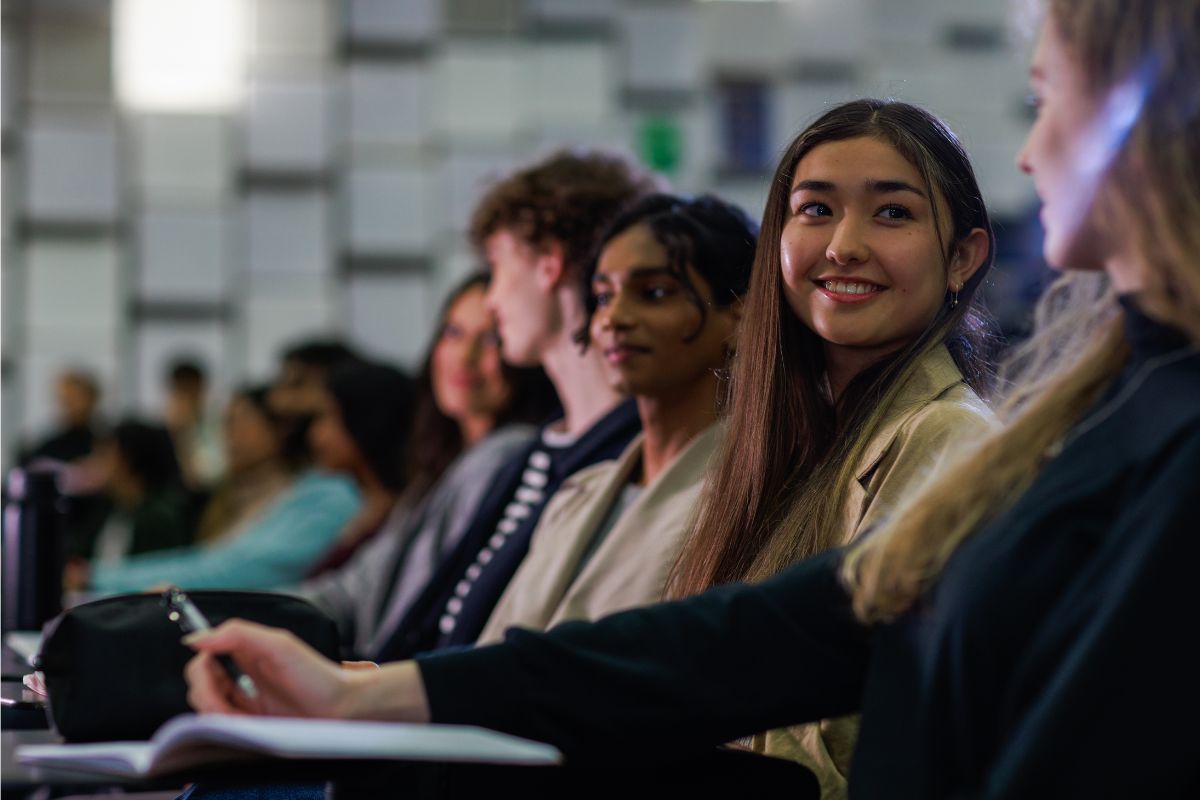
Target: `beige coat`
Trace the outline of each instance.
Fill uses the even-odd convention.
[[[643,439],[639,434],[617,460],[594,465],[572,476],[551,499],[532,536],[530,550],[489,619],[479,639],[480,644],[499,641],[507,628],[514,626],[543,630],[568,620],[595,619],[622,610],[657,602],[662,596],[669,571],[677,559],[689,529],[703,485],[706,470],[719,445],[722,427],[715,425],[700,433],[623,512],[581,570],[580,564],[613,505],[640,465]]]
[[[920,483],[947,451],[982,434],[996,422],[991,410],[966,383],[947,349],[940,347],[925,357],[900,393],[863,458],[845,508],[844,542],[848,543],[879,522]],[[814,771],[820,781],[823,800],[846,797],[846,777],[857,734],[857,715],[771,731],[755,738],[755,750],[799,761]]]

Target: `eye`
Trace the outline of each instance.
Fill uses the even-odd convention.
[[[642,293],[644,298],[653,301],[658,301],[666,299],[674,295],[675,292],[674,287],[663,285],[652,285],[646,287]]]
[[[612,296],[611,292],[603,290],[599,290],[593,289],[593,299],[597,308],[605,307],[611,302]]]
[[[451,322],[447,322],[442,329],[440,338],[447,340],[457,340],[463,338],[463,331],[459,326]]]
[[[832,211],[826,204],[816,201],[801,204],[795,211],[795,216],[806,216],[813,217],[832,216]]]
[[[881,208],[876,214],[888,221],[897,221],[913,219],[913,215],[908,209],[903,206],[894,204],[890,204]]]

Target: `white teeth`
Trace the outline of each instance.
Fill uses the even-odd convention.
[[[840,294],[865,294],[874,291],[879,287],[873,284],[839,281],[825,281],[824,285],[826,289],[832,292]]]

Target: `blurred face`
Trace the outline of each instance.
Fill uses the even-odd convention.
[[[224,446],[228,470],[234,475],[278,457],[280,453],[280,440],[271,423],[250,400],[236,395],[229,403],[224,422]]]
[[[357,445],[344,425],[340,409],[336,401],[330,393],[322,389],[319,398],[316,415],[308,432],[308,441],[314,460],[321,468],[331,471],[356,473],[366,462]]]
[[[286,360],[282,366],[279,376],[270,390],[269,401],[273,410],[282,415],[290,417],[301,417],[314,414],[323,402],[324,386],[324,370],[293,360]]]
[[[59,378],[55,386],[55,397],[60,419],[65,425],[72,426],[84,425],[88,423],[94,411],[95,402],[92,393],[81,382],[70,377]]]
[[[515,366],[538,366],[545,346],[557,331],[548,285],[539,278],[539,254],[509,230],[499,230],[488,237],[485,243],[485,254],[491,270],[491,279],[487,294],[487,305],[495,315],[505,360]]]
[[[1081,70],[1074,64],[1050,21],[1043,26],[1033,57],[1030,82],[1038,112],[1036,120],[1018,157],[1018,166],[1033,177],[1036,191],[1042,201],[1041,218],[1045,229],[1044,256],[1049,264],[1059,269],[1096,269],[1101,267],[1109,248],[1104,231],[1110,226],[1097,224],[1094,200],[1106,160],[1103,156],[1105,125],[1098,125],[1095,103],[1089,98]]]
[[[807,153],[797,165],[790,198],[790,212],[781,237],[781,266],[785,297],[793,312],[826,343],[826,352],[832,356],[841,351],[867,357],[883,356],[910,343],[930,325],[949,292],[958,290],[978,265],[958,254],[947,269],[935,225],[931,198],[916,168],[888,143],[870,136],[820,144]]]
[[[432,353],[431,374],[435,402],[442,413],[460,422],[470,417],[495,418],[508,403],[511,391],[503,375],[499,340],[496,329],[495,316],[487,307],[484,288],[478,287],[468,290],[451,305]]]
[[[736,310],[711,305],[712,293],[706,281],[689,265],[689,277],[708,309],[705,321],[678,278],[668,270],[669,258],[665,249],[645,226],[637,225],[614,237],[602,251],[591,286],[597,305],[591,327],[593,345],[602,352],[612,385],[621,391],[644,397],[658,397],[680,392],[708,379],[712,370],[724,367],[727,346],[736,331]]]

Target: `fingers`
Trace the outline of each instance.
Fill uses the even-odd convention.
[[[208,712],[232,714],[244,713],[229,700],[234,696],[234,687],[228,676],[211,655],[203,652],[190,659],[185,668],[185,678],[188,685],[187,701],[191,707],[200,712]]]
[[[239,619],[232,619],[205,631],[197,631],[186,636],[182,640],[184,644],[199,652],[218,654],[239,652],[256,653],[277,645],[278,639],[291,637],[287,632]]]

